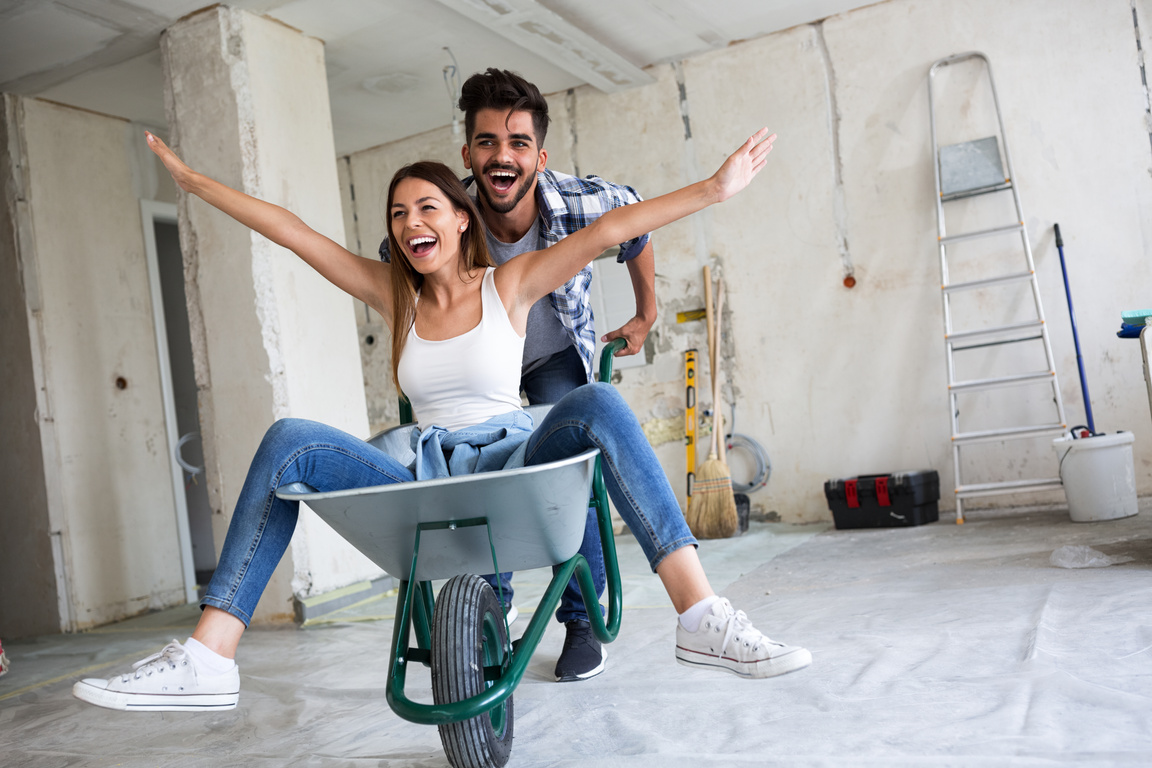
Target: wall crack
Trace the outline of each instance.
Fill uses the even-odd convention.
[[[682,156],[682,174],[686,184],[698,181],[701,177],[699,170],[690,124],[690,110],[687,92],[685,75],[682,62],[673,62],[671,65],[678,90],[680,112],[684,128],[684,152]],[[688,218],[694,232],[695,251],[697,263],[701,267],[710,262],[710,246],[709,235],[706,224],[707,217],[704,213]]]
[[[573,170],[573,176],[581,177],[580,166],[577,152],[578,146],[578,135],[576,126],[577,114],[576,94],[574,88],[567,90],[565,97],[565,109],[568,122],[568,148]]]
[[[824,20],[812,24],[824,67],[827,106],[829,119],[828,125],[832,147],[833,161],[834,213],[837,246],[842,263],[845,278],[854,276],[854,268],[848,241],[848,222],[843,179],[843,165],[840,142],[841,116],[837,100],[838,82],[823,30]]]
[[[1142,44],[1136,4],[1136,0],[1130,0],[1136,41],[1138,63],[1145,100],[1145,127],[1149,134],[1150,148],[1152,150],[1152,91],[1149,87],[1145,63],[1145,56]],[[1151,167],[1149,173],[1152,174]]]

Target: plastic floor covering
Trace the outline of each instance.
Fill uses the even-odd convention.
[[[625,611],[620,638],[610,646],[606,673],[583,683],[556,684],[551,673],[564,631],[553,623],[515,695],[515,739],[509,766],[963,766],[1152,765],[1152,500],[1145,499],[1136,518],[1087,524],[1072,523],[1062,511],[972,512],[963,527],[947,520],[917,528],[852,531],[761,523],[740,538],[706,543],[701,554],[714,585],[770,635],[813,651],[812,667],[780,678],[756,681],[678,666],[672,655],[674,612],[631,537],[618,537],[625,584]],[[390,711],[383,696],[393,603],[387,597],[306,628],[250,629],[240,647],[241,697],[237,710],[212,714],[124,713],[100,709],[72,699],[71,684],[81,676],[107,676],[190,632],[198,611],[193,605],[158,613],[83,634],[5,642],[12,672],[0,679],[0,764],[10,766],[448,766],[435,728],[403,722]],[[1056,567],[1051,554],[1070,545],[1089,545],[1118,564],[1092,568]],[[530,610],[549,575],[532,572],[517,575],[517,605]],[[409,674],[409,692],[427,690],[428,673],[421,668]]]

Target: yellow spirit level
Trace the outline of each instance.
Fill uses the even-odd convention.
[[[685,354],[686,396],[685,436],[686,444],[686,500],[690,501],[692,494],[695,476],[696,458],[696,359],[697,353],[695,349],[689,349]]]

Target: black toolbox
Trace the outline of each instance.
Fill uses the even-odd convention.
[[[936,470],[919,470],[827,480],[824,485],[825,494],[837,529],[844,529],[917,526],[938,520],[939,479]]]

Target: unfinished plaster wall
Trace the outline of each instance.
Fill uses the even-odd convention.
[[[206,459],[217,546],[221,545],[250,462],[266,429],[279,417],[309,418],[367,437],[365,406],[351,299],[293,255],[196,199],[181,199],[180,220]],[[345,239],[321,42],[267,18],[217,5],[173,25],[163,38],[169,120],[174,147],[190,165],[231,186],[297,212],[311,227],[342,243]],[[303,512],[290,548],[263,597],[257,616],[271,621],[293,616],[293,597],[308,597],[378,575],[380,571],[309,512]]]
[[[706,262],[725,277],[728,293],[724,332],[725,406],[736,403],[736,429],[764,444],[774,468],[768,487],[752,496],[754,506],[793,522],[828,518],[821,482],[831,477],[926,467],[940,470],[944,507],[951,507],[952,472],[927,99],[927,68],[938,58],[975,48],[991,57],[1070,424],[1082,423],[1084,411],[1051,223],[1062,224],[1097,429],[1134,431],[1138,493],[1152,494],[1152,430],[1136,342],[1116,339],[1120,310],[1147,306],[1152,252],[1152,167],[1146,86],[1141,81],[1134,14],[1147,51],[1152,5],[1146,0],[1027,2],[893,0],[652,70],[654,85],[608,96],[588,87],[549,98],[553,116],[564,120],[549,133],[550,166],[628,183],[649,197],[709,174],[751,132],[765,123],[780,135],[763,176],[735,200],[659,231],[655,240],[660,318],[651,331],[652,364],[621,372],[621,388],[643,423],[665,423],[683,413],[683,350],[696,347],[707,377],[703,323],[676,323],[676,311],[704,306],[700,269]],[[365,182],[384,186],[396,166],[419,157],[458,158],[458,144],[447,128],[351,156],[360,228],[365,228],[365,205],[381,211],[382,197],[363,193]],[[1056,474],[1055,453],[1045,439],[979,458],[966,481]],[[682,500],[685,463],[682,441],[667,438],[655,449]],[[1062,501],[1061,492],[990,498],[997,505]],[[991,404],[984,417],[1007,418],[1010,405]],[[387,371],[387,346],[373,352]],[[848,272],[858,280],[855,289],[842,284]],[[1047,405],[1032,395],[1025,408]]]
[[[150,172],[128,148],[138,129],[121,120],[34,100],[23,100],[20,127],[23,133],[29,235],[21,245],[24,298],[30,309],[34,370],[20,378],[43,387],[38,410],[41,453],[27,459],[40,461],[52,534],[59,534],[60,589],[66,609],[57,628],[80,629],[185,600],[160,388],[160,382],[139,206]],[[17,560],[42,579],[37,543]],[[13,579],[6,588],[14,591],[21,580]],[[36,502],[40,494],[29,494],[27,502]],[[24,481],[36,478],[30,470]]]

